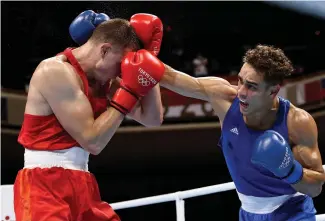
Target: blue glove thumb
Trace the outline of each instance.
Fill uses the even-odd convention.
[[[97,27],[98,25],[105,21],[107,21],[111,18],[109,16],[104,13],[99,13],[101,14],[97,14],[94,21],[94,25]]]

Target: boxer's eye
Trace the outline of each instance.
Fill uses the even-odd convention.
[[[257,89],[255,86],[251,85],[248,84],[247,87],[249,90],[256,91]]]

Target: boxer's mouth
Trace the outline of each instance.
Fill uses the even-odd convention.
[[[243,108],[247,108],[249,105],[247,102],[239,99],[240,103],[240,104]]]

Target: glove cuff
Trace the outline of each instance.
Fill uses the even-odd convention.
[[[290,184],[295,184],[299,182],[302,179],[303,175],[303,168],[301,164],[297,161],[295,159],[292,167],[290,171],[287,176],[281,179]]]
[[[115,108],[117,110],[123,114],[126,115],[131,111],[137,102],[138,100],[138,96],[134,93],[128,89],[122,86],[116,91],[116,92],[113,97],[113,98],[110,103],[111,107]]]

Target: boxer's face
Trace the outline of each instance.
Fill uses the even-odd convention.
[[[253,114],[257,112],[265,111],[265,109],[269,108],[269,104],[272,104],[275,95],[272,92],[274,91],[274,87],[269,85],[265,82],[263,78],[263,74],[259,73],[249,64],[245,63],[242,67],[240,72],[238,75],[238,97],[240,101],[240,110],[243,115]]]
[[[97,79],[103,82],[106,82],[107,80],[115,78],[120,75],[121,71],[121,63],[126,53],[132,51],[132,49],[130,48],[124,48],[117,45],[113,45],[108,43],[106,43],[100,46],[100,58],[96,65],[97,72],[97,76],[95,76]]]

